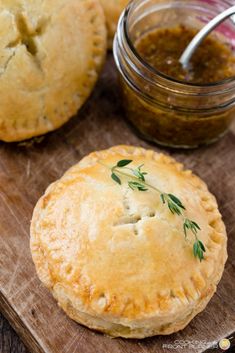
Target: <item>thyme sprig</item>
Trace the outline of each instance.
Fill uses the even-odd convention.
[[[135,168],[130,168],[130,164],[134,161],[125,159],[118,161],[116,165],[111,168],[111,177],[114,181],[120,185],[122,184],[121,177],[125,177],[132,180],[128,180],[127,183],[130,189],[139,191],[143,192],[147,191],[151,189],[155,190],[160,196],[161,201],[164,205],[166,204],[171,213],[183,217],[183,229],[186,240],[190,231],[193,234],[195,239],[193,246],[193,255],[201,261],[204,259],[204,254],[206,250],[204,245],[197,235],[200,230],[200,226],[196,222],[185,217],[184,214],[186,210],[185,206],[182,203],[179,198],[172,194],[163,192],[154,186],[146,182],[145,177],[148,173],[142,170],[143,164]]]

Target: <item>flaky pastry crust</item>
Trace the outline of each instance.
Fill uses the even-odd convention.
[[[0,4],[0,94],[1,99],[0,120],[0,139],[6,141],[19,141],[43,134],[58,128],[77,112],[89,95],[95,83],[104,60],[106,49],[106,28],[103,10],[98,0],[2,0]]]
[[[173,159],[165,155],[141,148],[128,146],[118,146],[102,151],[92,153],[69,170],[61,179],[49,186],[45,194],[38,202],[35,208],[31,225],[31,251],[39,278],[47,286],[63,309],[72,319],[89,327],[111,335],[129,338],[140,338],[160,334],[170,334],[184,328],[196,314],[203,310],[214,293],[222,274],[227,256],[226,244],[227,240],[225,228],[214,197],[208,190],[205,183]],[[147,173],[146,180],[153,185],[180,198],[186,208],[187,217],[197,222],[201,228],[199,235],[206,248],[205,259],[201,262],[193,256],[192,248],[193,240],[190,236],[185,240],[182,228],[182,218],[169,212],[168,208],[162,203],[158,194],[153,191],[141,192],[131,190],[124,181],[120,186],[112,180],[107,166],[112,166],[122,159],[131,159],[136,167],[143,163]]]

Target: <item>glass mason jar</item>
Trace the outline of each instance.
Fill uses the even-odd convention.
[[[179,25],[199,30],[209,21],[231,5],[231,1],[209,0],[135,0],[130,3],[120,18],[117,32],[114,42],[114,58],[119,71],[122,96],[127,117],[138,130],[144,138],[166,146],[190,148],[213,142],[225,134],[235,114],[235,77],[211,84],[195,84],[178,81],[163,74],[152,67],[137,53],[135,46],[136,41],[144,34],[154,29],[161,28],[172,28]],[[235,45],[235,23],[228,19],[216,29],[214,35],[218,36],[218,40]]]

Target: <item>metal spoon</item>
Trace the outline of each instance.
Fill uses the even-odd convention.
[[[229,17],[235,14],[235,6],[232,6],[218,15],[209,22],[206,26],[202,28],[192,40],[183,53],[179,60],[183,67],[183,68],[188,69],[189,67],[189,63],[192,56],[197,48],[208,34],[216,27],[222,22]],[[233,18],[234,20],[234,15]]]

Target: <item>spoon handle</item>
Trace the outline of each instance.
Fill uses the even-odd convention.
[[[183,53],[179,60],[183,67],[186,68],[188,67],[190,59],[197,48],[208,34],[216,27],[227,18],[235,14],[235,6],[232,6],[218,15],[210,21],[207,25],[202,28],[192,40]]]

